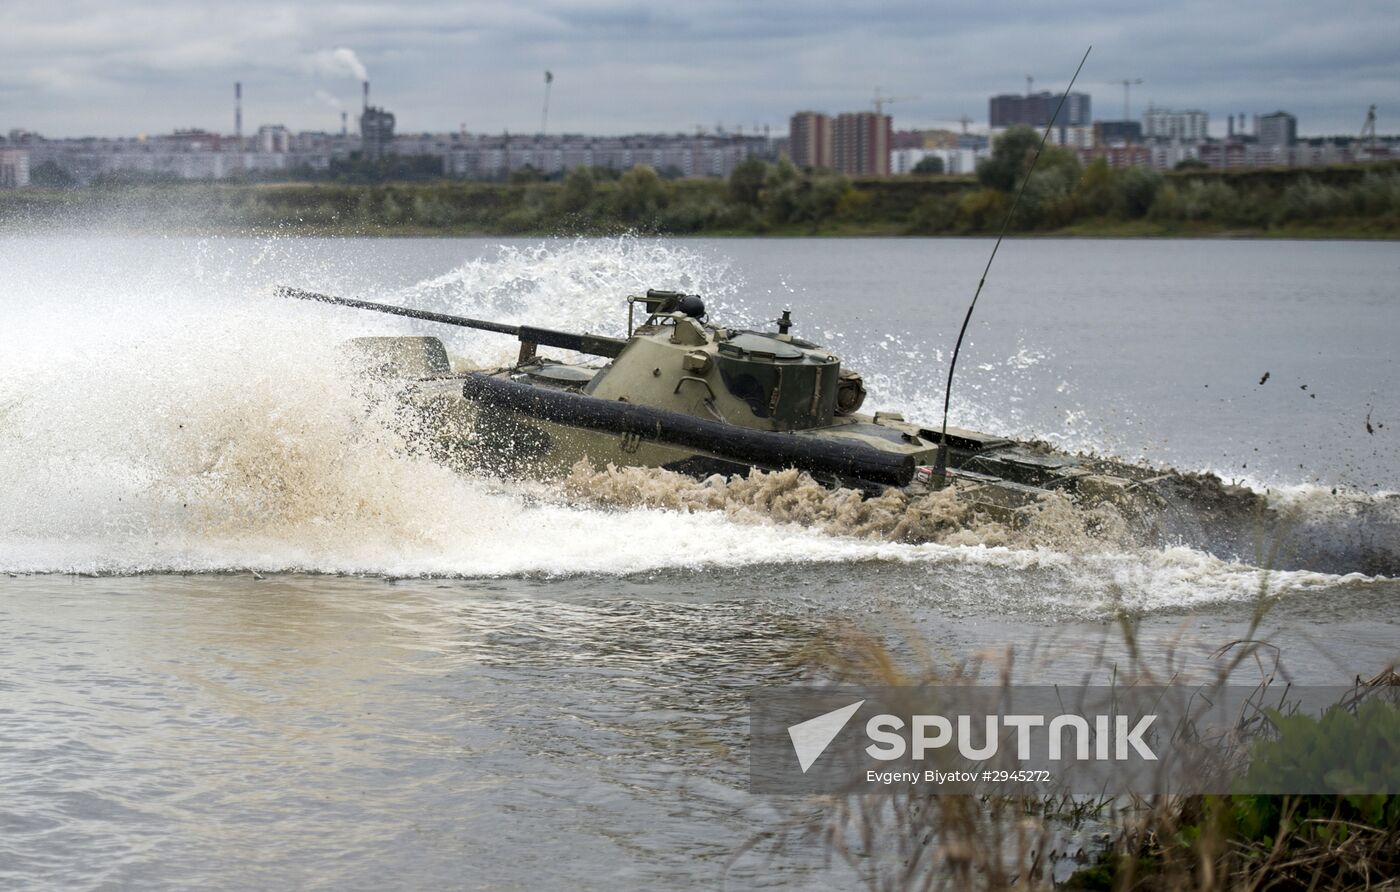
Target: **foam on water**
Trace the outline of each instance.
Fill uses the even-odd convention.
[[[1006,572],[1032,580],[1038,606],[1078,613],[1120,608],[1128,610],[1173,610],[1220,602],[1247,602],[1267,594],[1315,592],[1346,584],[1388,583],[1387,579],[1357,572],[1338,574],[1305,570],[1277,571],[1228,560],[1185,546],[1143,547],[1131,523],[1109,505],[1084,509],[1055,494],[1033,508],[1027,523],[1010,525],[979,515],[951,490],[913,497],[894,491],[868,498],[850,490],[829,490],[797,471],[755,474],[747,478],[695,480],[665,471],[609,467],[600,471],[580,463],[565,482],[569,492],[591,504],[629,507],[644,506],[703,513],[720,512],[735,523],[764,527],[774,523],[794,524],[848,540],[905,542],[905,547],[884,553],[886,559],[927,565],[931,572],[974,570],[983,579],[968,578],[980,598],[1008,601],[1008,606],[1027,607],[1006,592]]]
[[[842,542],[795,528],[741,529],[721,517],[689,517],[657,510],[590,511],[541,500],[528,487],[461,477],[414,453],[397,433],[386,401],[368,404],[344,368],[335,345],[347,335],[386,328],[384,318],[322,312],[268,299],[270,282],[218,264],[218,247],[203,242],[187,270],[127,279],[117,270],[23,268],[11,281],[20,293],[0,347],[0,568],[10,572],[120,572],[253,569],[394,574],[627,573],[662,567],[878,557],[889,548]],[[555,248],[503,249],[490,263],[473,263],[409,290],[453,311],[543,323],[562,304],[585,327],[622,326],[618,296],[660,279],[723,293],[693,256],[635,242],[578,243]],[[460,343],[484,361],[500,351],[501,338]],[[659,538],[676,543],[663,550],[650,545]]]
[[[607,574],[767,563],[879,560],[947,567],[1038,568],[1064,580],[1063,592],[1104,592],[1106,579],[1144,607],[1244,598],[1256,590],[1258,571],[1183,549],[1145,551],[1126,547],[1110,522],[1052,506],[1028,533],[972,523],[957,506],[932,502],[916,508],[826,492],[791,475],[716,487],[667,475],[575,476],[563,489],[459,476],[417,454],[397,431],[388,400],[367,401],[343,366],[336,346],[348,335],[418,330],[412,322],[277,301],[269,296],[275,281],[354,293],[341,271],[328,268],[304,242],[92,240],[75,253],[68,244],[17,240],[4,245],[7,326],[0,333],[0,571],[19,572],[305,571],[400,575]],[[620,297],[659,283],[701,292],[728,318],[756,321],[742,300],[740,276],[712,257],[667,243],[622,239],[506,247],[393,293],[363,287],[359,293],[472,316],[558,326],[561,313],[577,328],[618,334],[625,323]],[[451,348],[480,364],[506,360],[515,346],[494,335],[452,331]],[[1290,581],[1306,587],[1339,578],[1302,574]],[[1008,362],[1035,362],[1028,352]]]
[[[611,239],[556,241],[523,246],[508,245],[392,294],[377,293],[376,299],[493,321],[577,330],[619,336],[625,335],[626,308],[622,298],[664,284],[668,288],[703,294],[711,312],[747,325],[755,320],[742,295],[743,279],[722,259],[656,241],[622,237]],[[443,338],[452,351],[481,365],[494,365],[515,357],[517,346],[495,334],[423,324],[416,329]]]

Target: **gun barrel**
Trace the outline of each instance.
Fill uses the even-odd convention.
[[[519,327],[511,325],[421,310],[342,297],[279,285],[276,290],[277,296],[328,303],[335,305],[368,310],[434,322],[512,335],[519,335]]]
[[[567,349],[592,355],[615,358],[627,342],[622,339],[598,335],[582,334],[501,323],[337,296],[280,285],[276,290],[277,296],[313,301],[407,317],[427,321],[515,336],[524,342]]]

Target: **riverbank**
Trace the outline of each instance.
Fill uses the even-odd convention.
[[[577,168],[560,181],[489,183],[450,181],[372,185],[329,183],[152,183],[0,192],[0,229],[25,231],[95,227],[168,232],[352,236],[556,236],[637,234],[776,237],[981,236],[996,234],[1012,200],[1010,192],[973,177],[850,178],[755,162],[741,167],[729,180],[666,180],[644,166],[610,179],[605,172]],[[1400,165],[1225,172],[1187,171],[1169,173],[1045,162],[1032,176],[1010,228],[1014,234],[1066,237],[1400,239]]]

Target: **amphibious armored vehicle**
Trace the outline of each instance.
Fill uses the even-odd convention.
[[[627,298],[627,336],[623,338],[508,325],[282,287],[278,294],[516,336],[521,344],[517,361],[500,369],[456,372],[440,339],[429,337],[360,338],[351,345],[369,369],[403,382],[404,401],[413,407],[420,433],[443,459],[507,472],[558,477],[582,459],[599,468],[612,465],[663,468],[699,477],[798,468],[825,484],[878,491],[894,486],[916,494],[954,485],[965,498],[993,512],[1015,514],[1048,492],[1062,492],[1076,499],[1128,503],[1152,494],[1165,477],[1147,468],[1056,452],[1044,446],[958,428],[947,428],[947,454],[938,460],[944,431],[910,423],[896,412],[861,413],[866,393],[860,376],[824,347],[793,335],[790,313],[785,310],[772,331],[747,330],[709,323],[701,297],[658,289]],[[541,355],[541,347],[564,351],[558,358]]]

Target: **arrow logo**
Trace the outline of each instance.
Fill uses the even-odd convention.
[[[791,726],[787,729],[802,772],[805,774],[809,768],[821,755],[865,701],[861,700],[852,704]]]

